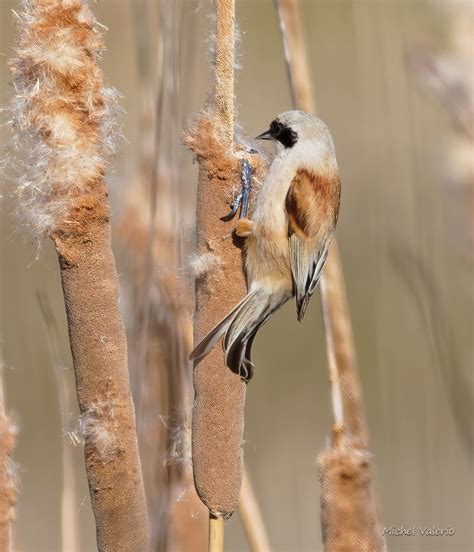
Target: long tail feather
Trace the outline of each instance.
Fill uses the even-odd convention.
[[[248,340],[252,341],[258,329],[270,302],[270,298],[266,294],[260,293],[255,296],[255,300],[237,313],[225,335],[224,344],[226,363],[232,371],[240,375],[247,381],[252,378],[253,370],[253,365],[247,355]]]
[[[232,321],[225,335],[224,344],[226,363],[232,371],[238,374],[246,381],[250,380],[253,374],[253,370],[254,366],[251,360],[251,350],[253,342],[257,332],[268,320],[275,311],[286,302],[291,295],[290,293],[283,293],[270,296],[262,290],[257,290],[253,299],[246,307],[238,312]]]
[[[246,381],[250,380],[253,374],[253,364],[251,360],[251,349],[256,333],[267,321],[275,311],[288,300],[292,293],[282,293],[270,296],[264,290],[256,289],[247,295],[216,327],[211,330],[195,348],[190,356],[190,360],[198,361],[207,355],[217,343],[221,336],[225,334],[223,345],[225,353],[226,364],[233,371],[238,374]]]
[[[245,306],[252,298],[255,292],[253,292],[246,295],[238,305],[231,310],[229,314],[220,322],[198,343],[189,356],[189,360],[199,360],[207,356],[222,336],[228,329],[234,318],[241,308]]]

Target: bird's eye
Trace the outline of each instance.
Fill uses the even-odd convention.
[[[273,137],[278,137],[281,133],[283,125],[278,121],[272,121],[271,125],[270,126],[270,130]]]

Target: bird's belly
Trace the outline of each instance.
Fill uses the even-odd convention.
[[[247,241],[247,251],[246,264],[249,287],[255,286],[264,287],[273,292],[278,289],[292,290],[292,281],[288,237],[288,222],[284,207],[290,179],[286,174],[277,171],[278,178],[268,177],[258,197],[256,207],[252,217],[253,223],[252,235]]]
[[[254,223],[253,235],[248,239],[247,246],[246,265],[249,288],[256,285],[267,288],[270,293],[283,288],[292,289],[292,281],[289,252],[289,245],[286,231],[280,231],[267,225],[262,222]]]

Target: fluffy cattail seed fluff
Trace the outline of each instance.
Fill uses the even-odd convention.
[[[107,156],[114,150],[113,119],[110,114],[116,107],[116,92],[103,86],[102,74],[96,62],[104,44],[97,23],[87,4],[77,0],[26,0],[20,13],[16,14],[18,21],[18,39],[15,58],[9,63],[14,77],[15,94],[11,106],[11,118],[21,161],[18,181],[19,209],[23,219],[35,236],[49,234],[60,229],[66,232],[74,232],[75,224],[68,221],[69,211],[80,196],[86,208],[103,184]]]

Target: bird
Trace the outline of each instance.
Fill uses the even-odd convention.
[[[268,130],[255,139],[271,140],[275,146],[275,155],[254,204],[254,209],[250,217],[237,220],[235,234],[245,240],[245,268],[249,293],[195,346],[189,357],[196,364],[210,352],[222,336],[226,365],[247,382],[253,377],[254,367],[251,357],[251,350],[257,332],[281,306],[295,296],[297,319],[302,322],[310,299],[318,285],[338,219],[341,193],[341,184],[333,139],[327,125],[316,116],[305,111],[291,110],[280,114],[272,121]]]

